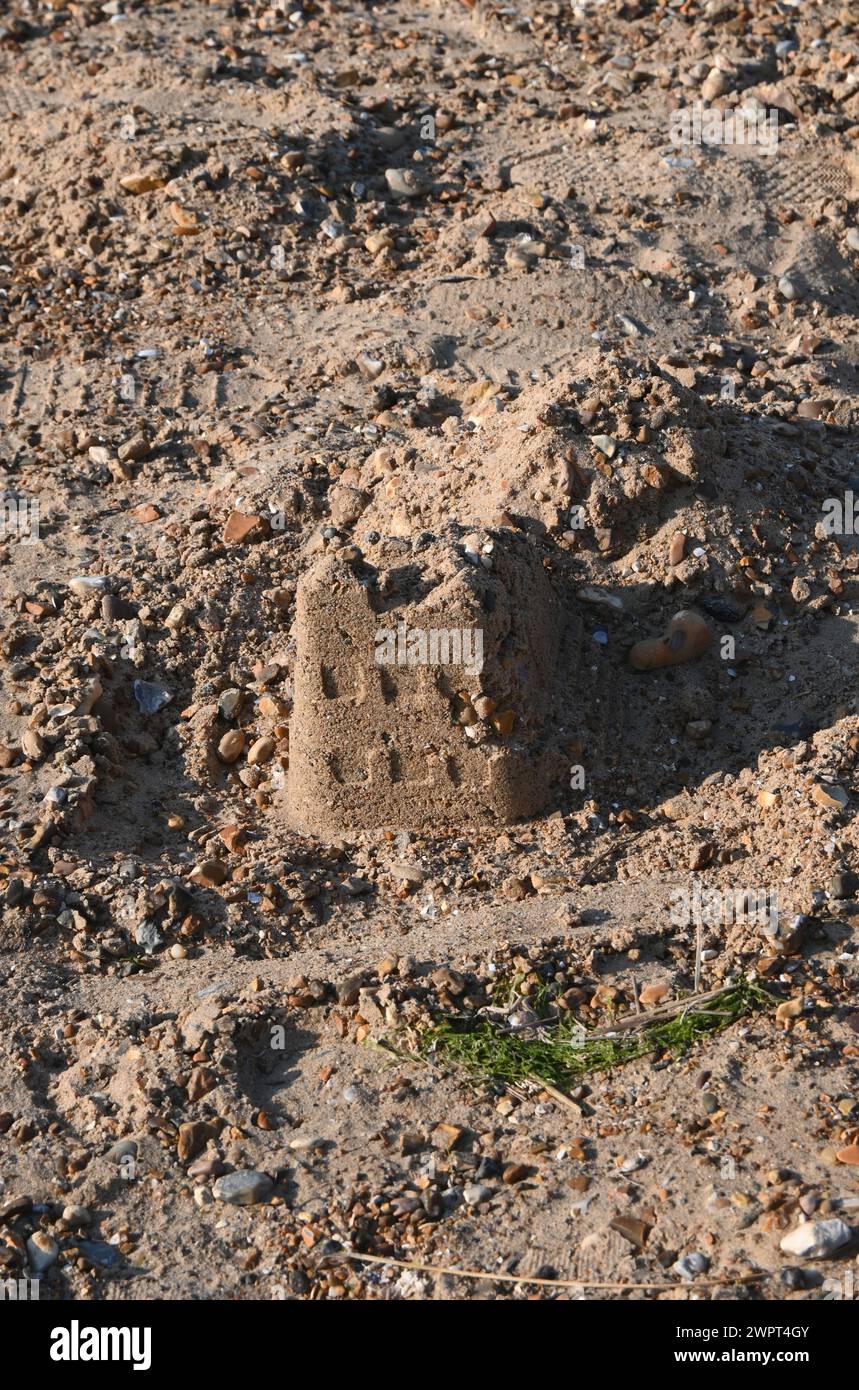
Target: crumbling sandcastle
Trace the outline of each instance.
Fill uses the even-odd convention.
[[[303,575],[297,598],[297,654],[288,784],[288,814],[293,823],[313,832],[391,826],[419,829],[445,824],[505,823],[536,814],[546,806],[553,782],[566,765],[561,747],[563,732],[552,720],[554,679],[562,641],[569,640],[568,621],[534,547],[525,537],[486,533],[457,544],[437,541],[416,556],[399,551],[385,567],[328,554]]]

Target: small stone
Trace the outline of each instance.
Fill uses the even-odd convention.
[[[696,659],[708,650],[712,643],[712,636],[704,619],[692,610],[682,610],[672,619],[663,637],[644,640],[633,646],[629,653],[629,663],[635,670],[643,671],[681,664]]]
[[[400,199],[406,199],[418,197],[424,192],[424,183],[416,171],[391,168],[385,171],[385,178],[389,189],[394,197]]]
[[[807,1221],[783,1237],[780,1243],[780,1249],[784,1252],[804,1259],[823,1259],[828,1258],[852,1240],[852,1229],[840,1218],[820,1221]]]
[[[359,875],[350,875],[341,885],[344,891],[350,896],[354,897],[366,895],[373,891],[373,885],[371,882]]]
[[[833,875],[829,889],[830,897],[837,900],[854,899],[859,888],[859,878],[854,872],[840,872]]]
[[[234,729],[228,731],[221,739],[218,744],[218,756],[224,763],[232,764],[240,757],[245,745],[245,737],[242,731]]]
[[[843,810],[848,806],[849,800],[847,792],[840,786],[821,782],[814,785],[812,791],[812,799],[819,805],[828,809],[839,811]]]
[[[391,867],[389,871],[394,878],[406,883],[414,885],[419,885],[423,883],[425,876],[422,870],[416,866],[404,863],[395,863]]]
[[[432,1130],[431,1141],[434,1147],[449,1152],[454,1149],[465,1133],[462,1127],[446,1123],[440,1123]]]
[[[684,557],[687,537],[684,532],[678,532],[672,538],[669,549],[669,565],[673,567],[681,563]]]
[[[191,881],[201,886],[210,887],[217,887],[223,884],[227,876],[227,870],[223,864],[215,860],[204,860],[194,867],[189,876]]]
[[[528,1177],[532,1175],[533,1170],[529,1165],[522,1163],[514,1163],[507,1166],[503,1169],[502,1176],[503,1181],[508,1184],[513,1185],[520,1183]]]
[[[247,842],[248,837],[245,829],[237,825],[229,825],[221,828],[218,833],[221,840],[230,853],[241,853]]]
[[[192,1070],[188,1079],[187,1088],[189,1102],[195,1102],[201,1099],[217,1086],[217,1076],[211,1069],[204,1066],[196,1066]]]
[[[80,599],[107,592],[109,585],[109,579],[105,576],[76,576],[69,581],[68,588]]]
[[[763,810],[768,810],[773,808],[781,803],[781,791],[776,787],[771,789],[762,789],[759,793],[757,798],[759,807]]]
[[[39,762],[44,755],[46,746],[45,741],[37,731],[28,729],[23,733],[21,741],[22,752],[27,760],[31,763]]]
[[[32,1198],[28,1194],[15,1197],[11,1197],[0,1203],[0,1225],[4,1224],[13,1220],[17,1217],[31,1211],[33,1204]],[[11,1123],[11,1115],[7,1112],[3,1112],[3,1117]],[[8,1128],[8,1124],[4,1124],[0,1129],[0,1133],[5,1133]]]
[[[491,720],[492,725],[500,737],[507,737],[512,731],[516,716],[514,712],[510,710],[506,710],[494,715]]]
[[[63,1209],[62,1218],[65,1224],[72,1229],[77,1229],[88,1226],[91,1222],[92,1218],[90,1210],[86,1207],[81,1205],[68,1205]]]
[[[120,462],[138,462],[148,458],[151,446],[148,437],[141,432],[136,434],[120,446],[117,452]]]
[[[621,1214],[614,1218],[610,1223],[610,1228],[622,1236],[638,1249],[642,1249],[646,1243],[652,1227],[643,1220],[629,1215]]]
[[[700,720],[689,721],[685,726],[685,732],[690,738],[699,743],[707,740],[712,730],[712,721],[704,719]]]
[[[169,613],[165,619],[165,625],[173,631],[176,632],[180,631],[187,623],[189,615],[188,610],[181,603],[173,606]]]
[[[591,443],[603,454],[610,459],[616,454],[618,445],[616,440],[610,436],[602,434],[590,436]]]
[[[119,178],[120,187],[126,192],[135,196],[153,191],[164,187],[166,180],[160,175],[149,172],[135,172]]]
[[[472,1206],[476,1206],[488,1200],[493,1194],[493,1190],[487,1186],[479,1183],[467,1183],[463,1190],[463,1196],[467,1205]]]
[[[177,1156],[181,1162],[189,1162],[199,1155],[210,1139],[216,1138],[219,1130],[217,1125],[204,1121],[192,1121],[179,1124],[177,1144]]]
[[[710,68],[710,70],[701,87],[701,97],[706,102],[711,102],[731,91],[735,79],[728,73],[717,67]]]
[[[257,739],[251,746],[248,752],[247,759],[248,764],[252,766],[262,765],[270,760],[276,748],[276,742],[272,737],[264,736]]]
[[[707,1272],[711,1262],[706,1254],[697,1251],[681,1257],[672,1265],[672,1269],[684,1280],[691,1281],[696,1275]]]
[[[150,715],[156,713],[170,702],[173,697],[172,693],[167,687],[160,683],[140,680],[134,680],[132,688],[132,692],[142,714]]]
[[[219,1177],[225,1172],[225,1164],[218,1158],[199,1158],[192,1162],[187,1169],[187,1176],[193,1179],[200,1178]]]
[[[152,504],[142,504],[135,507],[131,510],[131,514],[138,523],[145,525],[151,524],[160,519],[161,519],[161,514],[157,508]]]
[[[790,1022],[801,1015],[803,1011],[803,1001],[801,997],[797,997],[780,1003],[775,1012],[776,1021],[788,1027]]]
[[[26,1248],[30,1267],[34,1274],[39,1274],[44,1272],[54,1264],[59,1253],[59,1247],[56,1241],[49,1233],[42,1231],[37,1231],[26,1241]]]
[[[136,1141],[130,1138],[126,1138],[118,1141],[108,1150],[106,1156],[108,1160],[115,1163],[119,1163],[128,1158],[136,1159],[138,1152],[138,1145]]]
[[[246,515],[238,511],[232,511],[226,520],[223,531],[223,540],[227,545],[242,544],[262,529],[263,519],[260,515],[253,514]]]
[[[253,1205],[263,1202],[271,1193],[273,1186],[272,1180],[265,1174],[254,1170],[246,1170],[228,1174],[220,1178],[215,1182],[212,1192],[216,1200],[233,1205]]]

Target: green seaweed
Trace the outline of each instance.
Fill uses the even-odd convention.
[[[590,1073],[608,1070],[655,1051],[681,1057],[699,1040],[720,1031],[753,1012],[775,1002],[758,983],[743,979],[698,1009],[691,1001],[689,1007],[668,1020],[646,1024],[630,1033],[619,1032],[615,1037],[588,1036],[574,1018],[542,1026],[542,1036],[528,1037],[511,1033],[499,1024],[484,1018],[475,1020],[441,1017],[421,1037],[421,1053],[439,1060],[446,1059],[477,1077],[510,1085],[535,1080],[563,1089],[577,1084]]]

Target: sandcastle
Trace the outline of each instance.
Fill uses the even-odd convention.
[[[288,785],[288,816],[293,823],[313,832],[391,826],[419,829],[446,824],[507,823],[542,811],[565,764],[552,714],[555,669],[569,623],[535,549],[524,537],[487,535],[458,544],[436,541],[416,558],[409,553],[396,564],[349,562],[335,553],[319,560],[302,578],[297,595],[297,652]]]

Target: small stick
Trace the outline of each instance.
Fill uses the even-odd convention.
[[[557,1101],[574,1112],[580,1119],[583,1114],[581,1105],[555,1086],[536,1075],[532,1075],[528,1079],[539,1086]]]
[[[765,1273],[739,1276],[732,1279],[696,1281],[687,1284],[679,1282],[644,1283],[596,1282],[568,1279],[552,1279],[464,1269],[415,1261],[408,1261],[386,1256],[348,1252],[330,1256],[332,1263],[341,1258],[351,1261],[380,1264],[420,1272],[507,1283],[535,1285],[556,1288],[581,1288],[623,1291],[646,1290],[663,1290],[721,1288],[735,1284],[755,1283],[769,1276]]]
[[[696,955],[695,970],[694,989],[695,995],[700,991],[702,958],[703,938],[702,921],[699,919],[696,929]]]
[[[588,1033],[587,1040],[608,1036],[618,1032],[659,1023],[667,1020],[678,1014],[692,1010],[699,1011],[699,1006],[710,1002],[731,991],[735,986],[722,986],[716,989],[669,1002],[641,1014],[627,1014],[601,1029]]]
[[[632,983],[633,997],[635,1012],[637,1015],[641,1013],[641,1006],[639,998],[639,994],[637,980],[633,971],[631,977]]]

